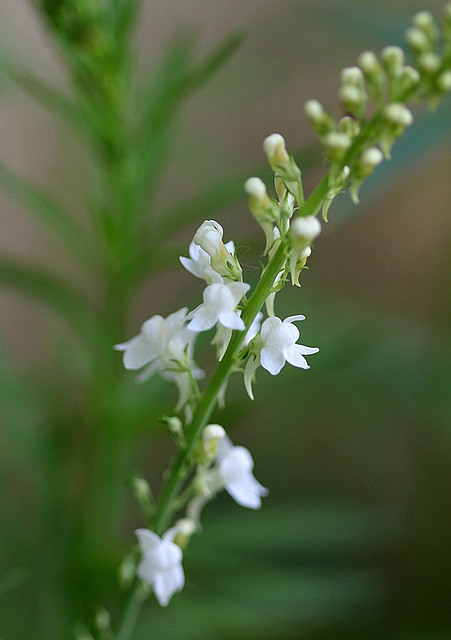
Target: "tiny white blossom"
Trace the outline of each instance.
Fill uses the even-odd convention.
[[[169,351],[171,356],[176,356],[178,351],[183,352],[185,348],[195,337],[184,330],[187,308],[183,308],[165,318],[159,315],[154,316],[143,323],[139,334],[127,342],[115,345],[115,349],[124,352],[123,361],[125,368],[129,370],[138,370],[160,358],[166,360]]]
[[[142,581],[151,586],[160,605],[165,607],[173,595],[184,587],[184,574],[182,566],[182,560],[183,554],[181,548],[173,542],[174,538],[180,531],[177,526],[168,530],[161,538],[155,533],[147,529],[139,529],[135,531],[138,538],[142,554],[142,558],[137,569],[137,574]]]
[[[262,347],[260,353],[260,361],[262,366],[273,375],[278,374],[286,362],[300,368],[306,369],[310,368],[304,356],[317,353],[319,349],[296,344],[300,334],[296,326],[292,322],[302,320],[306,317],[302,315],[295,315],[287,318],[283,321],[279,318],[275,317],[267,318],[262,325],[261,334]]]
[[[219,441],[218,454],[216,460],[217,470],[224,487],[229,494],[239,505],[253,509],[258,509],[261,505],[261,497],[267,496],[269,491],[254,478],[252,471],[254,466],[254,462],[249,450],[241,446],[234,446],[227,436]]]
[[[218,283],[214,283],[206,287],[203,293],[204,302],[187,316],[191,321],[188,325],[188,329],[194,332],[200,332],[205,331],[213,327],[218,322],[224,327],[231,329],[244,330],[245,326],[243,321],[236,310],[238,304],[243,296],[249,289],[250,285],[246,283],[236,282],[232,282],[227,284]]]
[[[234,254],[234,244],[230,243],[224,244],[222,240],[223,236],[223,228],[219,223],[213,220],[208,220],[203,222],[194,236],[193,242],[210,257],[210,265],[213,270],[222,276],[232,279],[240,278],[241,270],[240,264]],[[195,257],[191,256],[191,260],[197,261],[199,256]],[[181,263],[190,270],[184,262]],[[190,262],[190,266],[195,266]],[[201,258],[204,264],[205,260]]]
[[[165,318],[157,315],[144,322],[138,335],[125,343],[115,345],[115,349],[124,352],[123,359],[124,367],[129,370],[136,370],[144,368],[137,378],[137,382],[143,382],[151,377],[154,373],[159,372],[167,380],[175,383],[179,391],[179,398],[176,410],[180,410],[189,399],[192,389],[192,384],[190,374],[187,370],[189,368],[192,376],[196,379],[202,379],[204,372],[196,366],[192,360],[192,356],[196,334],[186,327],[187,313],[187,308],[183,308]]]

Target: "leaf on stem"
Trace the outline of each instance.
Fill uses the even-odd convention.
[[[61,205],[53,200],[46,194],[27,182],[24,178],[20,177],[13,171],[0,161],[0,186],[5,192],[46,224],[49,229],[57,235],[76,256],[83,265],[87,261],[92,262],[93,254],[90,250],[88,241],[81,229]]]
[[[40,269],[34,265],[27,265],[10,257],[0,256],[0,284],[20,292],[54,309],[58,314],[66,319],[80,333],[94,338],[94,332],[98,333],[97,322],[87,300],[83,295],[61,279]]]

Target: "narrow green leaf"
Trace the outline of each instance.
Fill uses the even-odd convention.
[[[72,124],[79,128],[85,128],[86,126],[83,116],[78,106],[56,89],[40,78],[36,76],[23,66],[3,59],[0,62],[0,71],[34,99],[53,111],[57,112]]]
[[[20,177],[0,161],[0,186],[6,193],[45,223],[50,230],[56,234],[84,265],[87,260],[92,263],[93,255],[89,248],[89,242],[84,233],[63,207],[37,188],[27,182],[24,178]]]
[[[98,331],[96,319],[86,298],[79,292],[63,280],[38,268],[34,265],[28,265],[9,257],[0,256],[0,284],[20,292],[52,308],[69,322],[78,332],[85,336],[92,336]]]

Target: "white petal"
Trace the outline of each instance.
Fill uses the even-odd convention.
[[[155,347],[143,334],[139,334],[124,345],[126,347],[124,352],[123,363],[126,370],[136,370],[141,368],[145,365],[150,363],[158,357],[158,353],[155,348]]]
[[[293,322],[297,321],[301,321],[305,319],[305,316],[303,315],[295,315],[285,318],[284,322],[292,323]]]
[[[214,326],[217,321],[217,314],[215,310],[204,304],[201,304],[192,314],[192,320],[188,325],[188,329],[195,332],[200,332],[205,331],[209,329]]]
[[[270,317],[265,320],[262,325],[261,332],[261,336],[264,343],[268,340],[271,334],[281,326],[282,322],[279,317]]]
[[[251,400],[255,400],[254,399],[252,388],[252,382],[254,374],[260,363],[260,357],[255,357],[251,354],[248,359],[245,367],[244,374],[244,382],[245,388]]]
[[[236,306],[244,295],[250,288],[250,285],[246,283],[237,282],[233,282],[227,285],[228,289],[232,295],[234,301]]]
[[[181,256],[180,255],[179,259],[181,263],[185,268],[185,269],[193,275],[199,278],[203,277],[201,273],[200,272],[198,264],[193,260],[192,259]]]
[[[319,348],[314,347],[316,348],[309,347],[302,345],[295,345],[299,348],[299,352],[304,355],[310,355],[315,354],[319,352]]]
[[[180,591],[183,586],[184,582],[183,569],[181,567],[164,572],[160,572],[156,574],[154,582],[154,592],[158,601],[161,606],[166,606],[175,592]],[[181,577],[180,572],[181,572],[183,577]]]
[[[139,544],[142,552],[145,553],[151,549],[155,548],[161,541],[160,537],[155,533],[145,528],[142,528],[134,531],[138,538]]]
[[[244,321],[240,317],[237,312],[231,311],[224,311],[219,314],[219,322],[225,327],[229,329],[243,331],[245,327]]]
[[[248,508],[257,509],[261,507],[261,496],[267,495],[268,492],[249,472],[238,481],[227,484],[225,488],[234,500],[240,505]]]
[[[310,368],[306,360],[299,349],[296,348],[300,345],[292,345],[292,346],[284,350],[284,355],[287,361],[292,365],[299,368],[308,369]]]
[[[285,363],[285,358],[281,351],[277,349],[269,347],[264,347],[261,352],[260,356],[262,368],[263,367],[273,375],[277,375],[283,367]]]

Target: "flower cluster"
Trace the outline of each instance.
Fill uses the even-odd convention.
[[[233,446],[221,425],[209,425],[204,429],[197,454],[200,459],[193,482],[193,487],[196,493],[187,506],[186,517],[180,520],[161,537],[147,529],[139,529],[135,532],[138,538],[141,554],[141,559],[137,568],[137,574],[143,582],[153,588],[156,597],[161,606],[166,606],[173,595],[184,587],[184,574],[182,566],[183,550],[192,534],[200,528],[200,514],[203,507],[220,491],[225,489],[239,505],[257,510],[261,505],[261,497],[268,495],[268,490],[257,481],[252,473],[254,463],[250,452],[242,446]]]
[[[406,31],[406,38],[412,53],[413,65],[407,64],[404,51],[398,46],[385,46],[379,57],[372,51],[363,51],[358,60],[358,66],[346,67],[342,72],[338,98],[345,115],[337,122],[318,100],[309,100],[305,105],[305,112],[325,148],[330,166],[329,177],[329,191],[323,203],[323,215],[326,220],[328,206],[349,180],[351,197],[357,204],[359,190],[363,182],[383,160],[384,156],[389,158],[392,145],[413,121],[413,115],[405,103],[425,99],[433,106],[451,87],[451,3],[445,9],[442,32],[429,11],[422,11],[413,16],[413,26]]]

